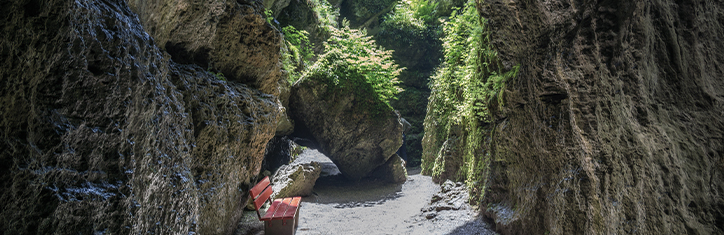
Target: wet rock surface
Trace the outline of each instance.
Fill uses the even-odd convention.
[[[0,41],[0,138],[0,198],[4,203],[0,212],[0,230],[8,234],[94,233],[125,234],[157,233],[190,234],[221,234],[230,232],[236,226],[252,178],[259,173],[266,143],[273,137],[278,119],[279,102],[277,98],[253,88],[262,86],[222,81],[199,66],[176,64],[157,46],[125,2],[91,1],[4,1],[0,6],[2,35]]]
[[[326,85],[311,79],[304,79],[293,86],[290,101],[290,113],[295,121],[304,125],[319,145],[319,150],[330,158],[344,175],[351,179],[359,179],[366,176],[376,168],[386,163],[389,158],[398,150],[402,143],[402,125],[399,120],[399,115],[391,110],[376,117],[371,118],[355,101],[355,96],[351,94],[324,96]]]

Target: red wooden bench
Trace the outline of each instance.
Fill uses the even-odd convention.
[[[260,209],[267,201],[271,201],[270,197],[273,192],[270,182],[269,177],[266,177],[253,187],[250,191],[256,211],[260,221],[264,221],[265,234],[294,234],[298,221],[299,208],[301,197],[293,197],[273,200],[270,206],[262,217]]]

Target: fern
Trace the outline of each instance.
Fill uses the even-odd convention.
[[[348,21],[344,20],[340,29],[332,29],[332,35],[325,45],[327,51],[310,69],[306,77],[319,80],[328,84],[328,93],[338,95],[353,92],[360,105],[373,115],[380,114],[393,109],[389,103],[389,99],[394,99],[396,94],[403,90],[396,85],[400,83],[396,78],[402,70],[392,59],[392,52],[378,46],[364,30],[350,29]]]

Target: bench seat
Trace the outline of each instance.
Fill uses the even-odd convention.
[[[301,197],[292,197],[273,200],[273,201],[262,217],[260,211],[261,207],[268,201],[271,201],[271,195],[273,191],[268,177],[266,177],[256,185],[250,189],[250,194],[252,197],[254,206],[260,221],[264,221],[265,226],[265,234],[289,234],[293,235],[299,218],[299,208],[301,200]]]
[[[278,199],[274,200],[269,208],[266,212],[264,216],[261,217],[260,221],[267,221],[277,219],[292,219],[295,217],[299,204],[301,200],[301,197],[295,197],[291,198]]]

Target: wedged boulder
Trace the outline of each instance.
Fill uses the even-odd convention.
[[[281,198],[295,196],[307,196],[312,194],[312,191],[317,179],[318,179],[322,168],[318,162],[310,162],[306,163],[285,165],[279,168],[272,177],[273,198]]]
[[[196,64],[210,70],[220,72],[230,81],[237,81],[248,85],[265,93],[280,96],[280,79],[283,75],[281,68],[280,55],[280,49],[283,37],[280,32],[272,27],[264,18],[264,7],[261,1],[242,0],[238,1],[203,1],[181,0],[177,1],[159,0],[128,0],[128,4],[138,16],[145,29],[154,39],[156,44],[167,51],[175,62],[186,64]]]
[[[391,183],[404,183],[407,178],[407,173],[404,160],[395,153],[386,163],[380,166],[368,175],[371,177],[385,180]]]
[[[319,144],[319,150],[331,159],[337,166],[342,174],[348,178],[354,180],[362,178],[379,166],[385,164],[390,157],[397,151],[402,144],[402,126],[399,115],[392,110],[372,117],[357,103],[353,94],[332,94],[326,93],[326,84],[313,79],[302,79],[292,87],[292,94],[290,100],[290,109],[293,119],[307,128],[310,133]]]

